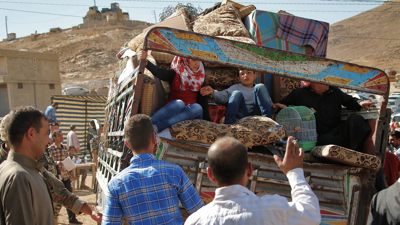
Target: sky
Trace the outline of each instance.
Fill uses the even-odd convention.
[[[179,1],[169,0],[124,0],[120,1],[110,0],[71,0],[65,1],[43,0],[26,0],[4,1],[0,1],[0,41],[6,38],[6,30],[10,33],[16,33],[17,38],[31,35],[36,32],[43,33],[49,32],[50,28],[61,27],[59,28],[66,29],[83,23],[83,19],[90,7],[96,5],[101,11],[101,8],[111,8],[110,4],[116,2],[118,3],[123,12],[128,12],[131,20],[138,20],[152,23],[159,22],[159,16],[165,7],[172,5],[192,3],[196,8],[200,6],[203,10],[212,6],[218,1],[206,0],[183,0]],[[289,0],[234,0],[243,5],[248,5],[253,4],[258,10],[262,10],[276,12],[280,10],[284,10],[297,16],[323,21],[332,24],[354,16],[383,4],[384,1],[358,0],[349,1],[347,0]]]

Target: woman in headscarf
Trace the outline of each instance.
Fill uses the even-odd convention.
[[[176,55],[171,64],[171,69],[166,69],[160,68],[148,61],[146,67],[153,75],[161,80],[170,82],[170,96],[162,108],[152,115],[152,123],[156,126],[158,131],[161,131],[177,123],[185,120],[202,119],[210,120],[208,109],[207,99],[199,94],[199,90],[204,84],[205,75],[204,71],[204,67],[201,61],[183,58]],[[147,52],[141,49],[138,53],[138,60],[147,59]]]

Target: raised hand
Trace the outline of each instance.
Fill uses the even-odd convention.
[[[283,172],[285,174],[291,170],[294,169],[299,168],[303,168],[303,163],[304,153],[303,149],[299,149],[298,145],[296,141],[294,141],[294,137],[290,136],[289,137],[287,141],[287,142],[285,155],[283,161],[279,156],[275,155],[274,156],[275,161],[280,168]]]

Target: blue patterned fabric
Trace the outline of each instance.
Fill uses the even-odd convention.
[[[107,196],[103,213],[103,217],[102,224],[121,224],[124,216],[126,216],[130,224],[183,224],[184,221],[179,208],[179,200],[190,215],[202,207],[204,204],[186,175],[180,167],[157,159],[153,154],[140,154],[132,157],[130,166],[122,171],[109,182]]]

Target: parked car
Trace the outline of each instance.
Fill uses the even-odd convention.
[[[396,101],[397,100],[389,99],[388,101],[387,108],[389,108],[393,111],[392,112],[396,111],[398,107],[397,108]]]
[[[389,98],[389,100],[395,100],[396,102],[396,106],[399,107],[400,105],[400,96],[394,95],[390,95]]]
[[[89,90],[81,87],[68,87],[63,90],[63,95],[87,95],[89,92]]]

